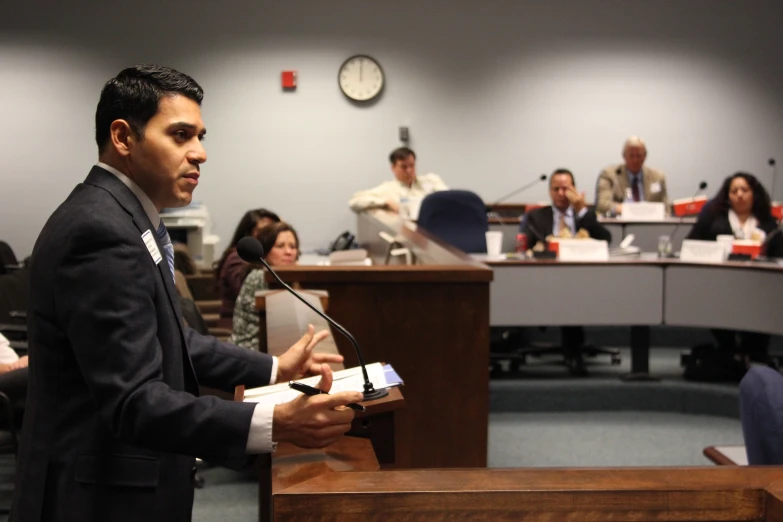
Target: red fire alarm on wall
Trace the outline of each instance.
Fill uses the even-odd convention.
[[[282,71],[281,78],[282,88],[286,90],[292,90],[296,89],[296,85],[297,75],[296,71]]]

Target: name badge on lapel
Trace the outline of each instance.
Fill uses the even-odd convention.
[[[653,193],[660,193],[662,189],[661,184],[660,182],[654,182],[650,184],[650,192]]]
[[[162,255],[158,249],[155,239],[151,231],[148,230],[142,234],[141,237],[145,244],[155,264],[159,264],[162,259]]]

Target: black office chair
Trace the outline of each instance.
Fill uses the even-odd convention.
[[[488,223],[485,204],[479,196],[472,192],[461,190],[451,190],[432,193],[425,197],[421,204],[417,224],[423,229],[447,243],[467,253],[486,253],[486,238],[485,234],[488,230]]]
[[[28,367],[0,374],[0,455],[14,455],[15,460],[18,452],[19,431],[21,427],[26,397],[28,378]],[[13,491],[12,486],[9,491],[4,489],[0,503],[0,514],[8,514],[10,510],[11,498]],[[13,479],[11,479],[10,485],[13,486]]]
[[[545,355],[564,355],[563,363],[568,367],[570,372],[576,375],[581,375],[585,373],[583,356],[592,357],[599,355],[609,355],[611,364],[618,365],[622,362],[619,350],[613,350],[602,348],[587,344],[582,345],[577,354],[581,357],[572,358],[567,356],[567,352],[562,343],[558,344],[530,342],[529,338],[532,328],[517,327],[502,328],[494,337],[502,340],[503,349],[509,356],[509,369],[512,374],[518,371],[521,365],[526,363],[528,357],[539,357]],[[575,330],[566,331],[564,326],[560,328],[561,336],[576,334]],[[524,216],[520,221],[520,234],[524,229],[525,221]],[[496,364],[492,369],[496,375],[500,372],[500,367]],[[497,352],[499,359],[503,359],[501,352]],[[539,327],[544,332],[548,327]]]
[[[0,275],[0,333],[6,337],[11,343],[11,347],[21,355],[27,354],[27,327],[26,323],[28,303],[29,285],[29,270],[25,268]]]

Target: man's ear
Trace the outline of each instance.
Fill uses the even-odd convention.
[[[113,121],[110,126],[110,144],[118,153],[122,157],[128,156],[135,143],[137,140],[135,134],[126,120],[120,119]]]

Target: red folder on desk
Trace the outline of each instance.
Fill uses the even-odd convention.
[[[680,217],[682,216],[697,215],[705,205],[708,199],[706,195],[702,195],[694,198],[688,198],[678,199],[673,201],[673,211],[674,215]]]
[[[771,211],[772,215],[779,221],[783,218],[783,204],[777,202],[773,202],[772,204]]]
[[[743,254],[750,255],[753,259],[761,254],[761,242],[756,240],[739,240],[735,239],[733,243],[732,253],[737,254]]]

